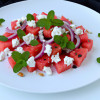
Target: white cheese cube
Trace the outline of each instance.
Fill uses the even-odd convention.
[[[17,51],[22,54],[24,51],[22,47],[17,47],[16,51]]]
[[[52,75],[52,71],[50,67],[48,67],[44,66],[43,71],[46,72],[47,75]]]
[[[40,20],[41,19],[45,19],[43,18],[47,19],[47,17],[48,16],[39,14],[38,16],[37,14],[37,18]]]
[[[14,48],[20,44],[18,43],[20,43],[18,39],[16,38],[17,39],[13,39],[12,42],[12,47]]]
[[[30,20],[32,21],[27,21],[27,25],[31,27],[34,27],[35,29],[36,25],[36,24],[34,20]]]
[[[83,30],[79,28],[74,31],[76,35],[80,35],[83,34]]]

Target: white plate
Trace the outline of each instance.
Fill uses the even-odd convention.
[[[71,69],[59,75],[60,74],[55,73],[51,76],[40,77],[39,75],[31,73],[29,73],[25,70],[24,69],[25,77],[22,78],[17,75],[13,73],[7,60],[3,62],[0,63],[0,83],[2,83],[2,84],[15,89],[27,92],[36,93],[54,93],[72,90],[77,88],[82,87],[95,81],[100,78],[100,64],[97,63],[96,60],[97,57],[100,56],[100,38],[97,36],[100,31],[100,14],[90,9],[72,2],[65,1],[59,0],[49,0],[51,1],[45,0],[41,0],[43,1],[37,0],[29,0],[31,1],[26,1],[13,4],[0,8],[0,15],[1,19],[3,17],[6,21],[0,29],[0,34],[3,34],[5,30],[5,29],[8,25],[10,28],[10,24],[11,20],[24,16],[28,13],[32,13],[36,12],[37,13],[41,13],[42,11],[47,12],[53,9],[56,13],[57,16],[59,16],[63,15],[68,18],[73,20],[75,24],[80,25],[82,25],[93,33],[94,34],[92,34],[88,36],[94,40],[94,45],[92,51],[88,53],[87,57],[82,64],[80,68],[75,69]]]

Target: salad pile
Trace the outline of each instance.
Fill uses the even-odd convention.
[[[63,16],[60,17],[62,18],[58,18],[53,10],[51,10],[47,14],[43,12],[40,14],[35,14],[37,13],[31,14],[27,14],[27,16],[20,19],[15,20],[11,22],[11,28],[13,29],[6,28],[6,32],[2,35],[0,37],[0,60],[2,61],[4,60],[6,56],[8,56],[8,60],[12,68],[14,73],[17,73],[22,70],[23,67],[26,67],[29,72],[33,72],[38,69],[44,72],[48,75],[52,75],[52,71],[51,66],[53,65],[56,69],[59,74],[71,68],[76,68],[81,66],[81,64],[86,57],[88,52],[92,49],[93,44],[93,40],[88,38],[88,34],[89,32],[81,25],[82,26],[78,26],[72,23],[73,22]]]

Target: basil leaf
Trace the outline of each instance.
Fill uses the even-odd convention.
[[[8,38],[2,35],[0,35],[0,41],[4,41],[4,42],[8,40]]]
[[[6,21],[2,18],[0,18],[0,24],[1,26],[3,22],[4,22]]]
[[[98,37],[100,37],[100,33],[98,33]]]
[[[21,57],[22,59],[26,61],[27,61],[30,55],[31,54],[27,51],[25,52],[21,55]]]
[[[97,60],[98,63],[100,63],[100,57],[98,57]]]
[[[39,44],[39,42],[38,41],[34,39],[34,41],[33,39],[30,43],[30,45],[35,46]]]
[[[49,20],[54,19],[55,12],[52,10],[48,13],[47,18]]]
[[[68,49],[75,49],[75,45],[74,42],[70,41],[69,41],[66,46]]]
[[[27,14],[26,18],[27,16],[27,21],[29,21],[34,20],[34,16],[31,14]]]
[[[60,26],[64,25],[64,22],[62,20],[58,19],[53,19],[52,21],[51,19],[52,25],[56,26]]]
[[[20,29],[18,29],[17,32],[19,38],[22,39],[22,37],[26,35],[24,31]]]
[[[17,61],[17,62],[14,67],[13,70],[15,73],[19,72],[22,68],[27,66],[27,64],[24,60],[21,60]]]
[[[13,50],[12,57],[16,63],[18,61],[23,58],[21,58],[21,53],[17,52],[18,51],[14,51]]]

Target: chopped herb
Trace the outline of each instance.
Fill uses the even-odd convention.
[[[100,57],[98,57],[97,60],[98,63],[100,63]]]
[[[27,16],[27,21],[29,21],[34,20],[34,16],[31,14],[27,14],[26,18]]]
[[[34,41],[33,39],[30,43],[30,45],[35,46],[39,44],[39,42],[38,41],[34,39]]]
[[[8,40],[8,38],[2,35],[0,35],[0,41],[4,41],[4,42]]]
[[[6,21],[2,18],[0,18],[0,27],[4,21],[5,22]]]
[[[100,33],[98,33],[98,37],[100,37]]]

